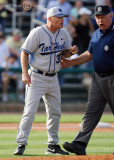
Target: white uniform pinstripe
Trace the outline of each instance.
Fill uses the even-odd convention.
[[[50,32],[45,24],[32,30],[25,41],[21,48],[23,50],[29,54],[29,61],[30,67],[29,74],[31,77],[31,84],[30,86],[26,86],[26,91],[25,106],[24,111],[19,127],[16,141],[20,144],[27,144],[28,137],[31,129],[33,120],[34,120],[35,114],[37,111],[39,102],[42,96],[46,107],[47,119],[48,142],[48,144],[54,144],[58,143],[58,134],[59,122],[61,115],[61,98],[59,85],[57,75],[50,77],[48,76],[42,75],[38,73],[37,72],[38,69],[44,72],[48,72],[50,73],[59,71],[61,64],[60,66],[61,52],[65,49],[71,48],[70,47],[70,46],[68,38],[66,32],[62,29],[59,30],[55,33]]]

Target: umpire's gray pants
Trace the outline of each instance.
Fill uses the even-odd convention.
[[[88,101],[86,109],[86,112],[82,120],[82,125],[81,129],[78,134],[75,138],[74,141],[78,141],[83,142],[87,145],[91,136],[92,133],[98,123],[99,122],[105,107],[106,103],[108,103],[114,115],[114,75],[109,76],[105,77],[100,77],[97,73],[93,73],[92,78],[92,82],[91,86],[89,90]]]
[[[55,76],[51,77],[50,77],[43,75],[30,71],[29,71],[31,75],[31,85],[28,87],[26,84],[25,103],[24,111],[23,113],[18,130],[16,141],[20,144],[18,145],[26,145],[27,143],[28,137],[32,126],[32,122],[33,122],[35,117],[35,113],[37,112],[38,107],[41,97],[43,98],[45,104],[47,116],[47,123],[46,123],[48,135],[48,144],[54,144],[58,143],[59,140],[58,135],[59,123],[61,115],[61,98],[59,85],[58,81],[57,74]]]

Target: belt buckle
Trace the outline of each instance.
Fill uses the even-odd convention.
[[[52,76],[53,73],[46,72],[47,77],[48,76]]]
[[[52,73],[46,72],[45,76],[47,73],[47,76],[54,76],[55,74],[53,71]]]
[[[51,72],[51,76],[54,76],[55,75],[54,71],[52,74]]]
[[[43,74],[45,76],[47,72],[44,71]]]
[[[45,76],[46,72],[44,72],[38,69],[37,71],[40,75],[41,74]]]

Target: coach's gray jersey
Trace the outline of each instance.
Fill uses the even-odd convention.
[[[68,39],[67,33],[62,29],[60,29],[54,33],[50,32],[46,25],[44,25],[33,29],[28,36],[25,41],[21,48],[21,49],[29,54],[29,61],[30,67],[37,70],[38,69],[43,70],[41,71],[52,72],[58,72],[61,67],[60,61],[61,57],[61,53],[64,49],[68,49],[72,46],[71,45]]]

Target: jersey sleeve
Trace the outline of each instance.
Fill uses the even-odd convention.
[[[24,43],[20,49],[24,51],[29,54],[30,54],[34,53],[37,49],[39,43],[38,36],[38,30],[36,30],[36,28],[32,30],[29,34]]]

